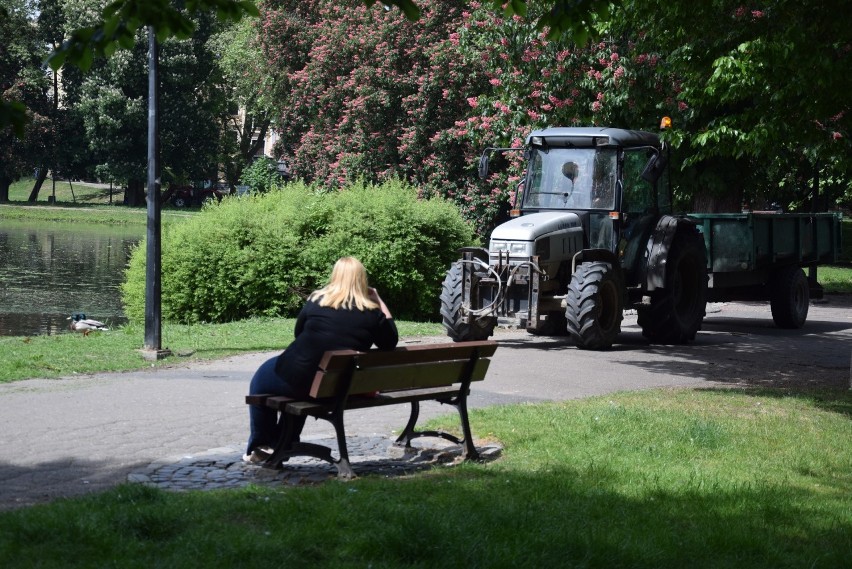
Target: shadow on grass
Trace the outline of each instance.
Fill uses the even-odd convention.
[[[645,477],[638,492],[624,490],[625,473],[599,466],[592,460],[586,465],[552,467],[540,472],[521,472],[486,467],[460,468],[399,481],[371,478],[347,484],[331,483],[308,489],[269,490],[264,488],[206,493],[172,494],[148,488],[126,485],[92,498],[59,503],[47,508],[0,514],[0,564],[26,559],[28,564],[46,567],[119,566],[212,566],[397,567],[811,567],[843,567],[852,543],[852,522],[822,496],[804,489],[753,482],[730,487],[698,477],[673,485],[654,482],[654,472],[631,471],[630,476]]]

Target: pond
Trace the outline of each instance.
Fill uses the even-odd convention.
[[[80,312],[114,327],[127,322],[121,302],[120,287],[131,250],[145,235],[145,226],[100,226],[69,223],[27,222],[0,220],[0,336],[25,336],[64,333],[68,330],[70,315]]]

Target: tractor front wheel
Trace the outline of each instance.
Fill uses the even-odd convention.
[[[603,262],[587,262],[579,265],[573,274],[568,290],[566,310],[567,330],[577,346],[582,349],[601,350],[610,348],[620,332],[620,327],[623,316],[623,299],[620,280],[610,264]]]
[[[463,285],[464,273],[461,261],[456,261],[449,269],[442,284],[441,301],[441,309],[442,323],[451,339],[456,342],[482,340],[489,338],[493,333],[496,322],[496,317],[488,316],[471,317],[470,321],[465,320],[465,308],[471,308],[463,306]]]

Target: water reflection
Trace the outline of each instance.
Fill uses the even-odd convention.
[[[144,236],[144,228],[81,225],[69,223],[37,223],[0,220],[0,336],[14,336],[61,333],[68,330],[69,316],[76,312],[84,312],[89,317],[101,320],[113,326],[126,322],[120,298],[119,288],[131,249]]]

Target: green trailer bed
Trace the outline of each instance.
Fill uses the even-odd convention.
[[[810,297],[821,297],[822,292],[816,280],[816,267],[820,264],[837,263],[841,252],[841,213],[795,214],[748,212],[715,214],[695,213],[688,216],[697,222],[705,243],[709,279],[708,299],[714,301],[737,300],[770,300],[773,305],[773,315],[778,324],[786,323],[786,327],[800,327],[804,320],[801,314],[804,305],[804,314]],[[786,316],[776,317],[776,308],[779,313],[792,312]],[[810,269],[806,281],[802,268]]]

